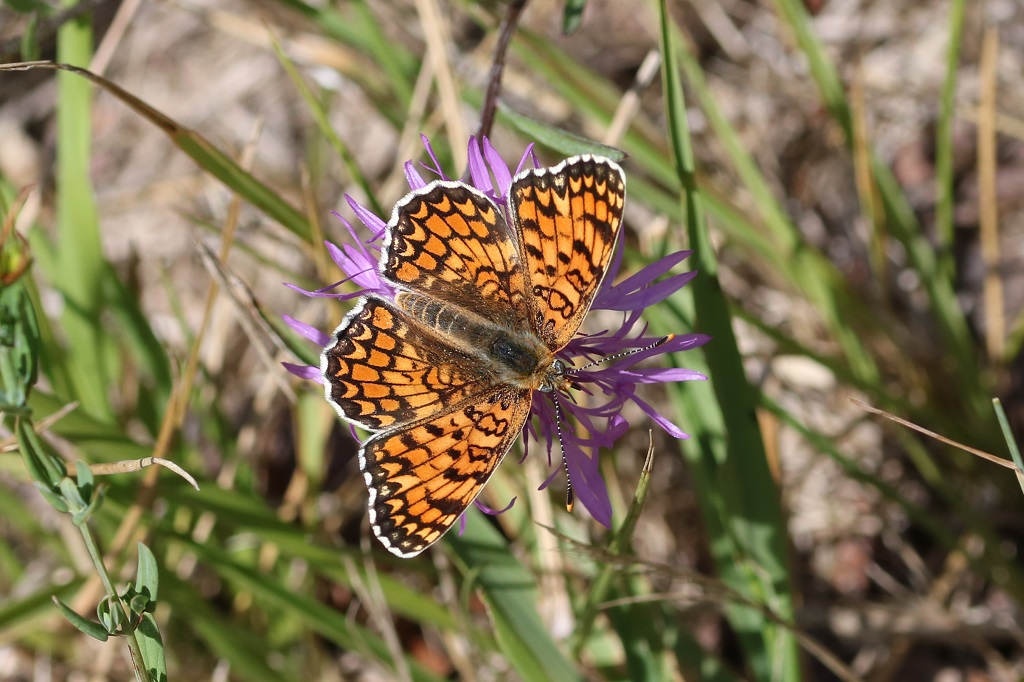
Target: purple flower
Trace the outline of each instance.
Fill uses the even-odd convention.
[[[622,412],[626,402],[632,402],[669,434],[680,439],[689,437],[676,425],[635,394],[638,385],[704,379],[700,373],[680,368],[638,367],[641,362],[656,356],[697,347],[708,341],[707,335],[694,334],[657,337],[648,335],[641,317],[644,309],[669,297],[693,278],[694,272],[664,276],[691,253],[687,251],[670,254],[614,285],[622,260],[622,238],[591,309],[622,312],[620,326],[594,334],[578,334],[557,355],[576,394],[535,391],[523,445],[528,451],[530,439],[546,450],[552,471],[542,488],[556,478],[562,463],[557,453],[560,443],[574,495],[600,524],[610,528],[612,511],[607,489],[599,471],[598,449],[611,447],[630,427]],[[392,300],[396,292],[379,274],[380,243],[387,224],[346,195],[346,201],[371,235],[364,242],[346,220],[336,213],[351,238],[341,247],[327,241],[328,252],[345,276],[335,284],[309,292],[293,285],[287,285],[308,296],[350,300],[371,292]],[[469,183],[503,207],[514,175],[485,137],[481,145],[471,137],[468,155]],[[329,335],[285,315],[286,322],[301,335],[322,347],[330,343]],[[300,377],[322,382],[320,368],[284,363],[289,370]],[[447,179],[425,135],[421,138],[433,165],[422,167],[437,179]],[[428,185],[413,162],[407,162],[404,171],[413,191]],[[530,145],[524,153],[516,172],[524,166],[541,167]],[[338,293],[339,285],[353,283],[358,289],[351,293]]]

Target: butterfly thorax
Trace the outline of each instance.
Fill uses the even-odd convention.
[[[517,321],[488,319],[481,315],[456,305],[411,292],[400,292],[396,297],[397,304],[414,319],[425,326],[442,333],[469,355],[478,357],[481,368],[493,371],[498,381],[518,387],[539,390],[549,390],[562,387],[561,364],[557,363],[552,353],[534,332],[517,329]]]

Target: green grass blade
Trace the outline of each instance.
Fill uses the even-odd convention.
[[[162,130],[174,144],[189,156],[205,171],[217,178],[230,189],[304,240],[309,241],[311,233],[306,217],[270,188],[256,179],[229,156],[222,152],[197,132],[183,126],[109,80],[71,64],[41,61],[29,63],[1,65],[0,71],[21,71],[35,69],[48,69],[71,73],[62,73],[60,77],[69,80],[87,79],[98,85]]]
[[[568,156],[585,153],[601,155],[616,161],[621,161],[624,157],[623,152],[616,148],[600,144],[581,136],[520,114],[499,102],[498,108],[502,115],[501,120],[516,128],[528,138],[539,144]]]
[[[208,565],[238,590],[252,593],[261,603],[264,608],[279,609],[300,620],[305,626],[345,648],[360,651],[382,662],[390,661],[389,650],[381,638],[348,618],[348,616],[301,592],[291,589],[274,575],[267,575],[256,568],[243,565],[226,552],[209,544],[197,544],[186,538],[179,538]],[[409,659],[407,663],[413,679],[425,682],[440,682],[440,678],[427,670],[415,660]]]
[[[688,82],[698,98],[718,141],[722,143],[738,175],[751,194],[760,218],[773,243],[771,260],[777,264],[776,270],[783,276],[792,280],[814,305],[843,349],[846,361],[854,374],[867,383],[877,382],[879,370],[863,345],[856,325],[851,324],[851,317],[859,302],[851,293],[836,268],[806,243],[802,236],[773,195],[769,186],[720,108],[704,79],[702,70],[694,55],[684,46],[679,49],[680,62]]]
[[[369,207],[376,215],[386,215],[384,208],[379,204],[374,191],[351,150],[341,139],[329,121],[324,107],[313,94],[292,62],[284,52],[276,41],[274,47],[275,54],[302,98],[313,117],[321,134],[326,138],[341,160],[350,176],[362,189],[369,203]]]
[[[669,131],[676,173],[681,186],[686,228],[700,275],[691,284],[696,328],[712,336],[712,341],[701,349],[706,359],[708,383],[689,382],[681,392],[693,416],[699,417],[694,432],[695,440],[683,448],[698,479],[708,484],[697,486],[711,534],[711,548],[724,583],[753,602],[763,604],[784,621],[793,622],[793,602],[788,575],[784,523],[756,417],[756,394],[745,378],[742,360],[732,329],[729,308],[717,279],[717,258],[710,243],[702,197],[695,181],[695,167],[670,20],[664,0],[659,1],[663,60],[663,82]],[[800,677],[796,643],[790,632],[765,618],[758,609],[733,605],[725,610],[738,637],[755,680],[795,680]],[[687,366],[696,369],[693,354],[687,354]]]
[[[953,122],[956,111],[955,94],[961,42],[967,4],[965,0],[950,0],[949,29],[949,44],[947,48],[946,74],[941,93],[936,137],[935,160],[935,170],[937,189],[937,199],[935,219],[941,271],[946,279],[954,275],[953,251],[953,202],[954,198],[953,171]]]
[[[467,570],[473,574],[474,584],[487,604],[495,626],[495,632],[502,652],[523,680],[577,680],[583,678],[560,651],[546,630],[536,609],[538,597],[536,584],[533,574],[521,565],[509,549],[506,542],[494,528],[483,519],[470,519],[462,536],[451,534],[444,540]]]
[[[69,339],[61,363],[66,369],[75,397],[81,401],[84,411],[110,421],[114,415],[106,389],[117,375],[116,368],[107,366],[107,356],[103,349],[105,332],[100,321],[100,314],[103,308],[102,285],[105,270],[96,209],[90,175],[92,128],[92,84],[67,72],[58,76],[57,132],[59,142],[57,150],[57,250],[57,268],[51,273],[65,297],[65,309],[61,319],[65,335]],[[58,57],[72,64],[88,64],[92,56],[92,29],[86,16],[63,24],[58,33]]]

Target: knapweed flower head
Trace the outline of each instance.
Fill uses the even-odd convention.
[[[641,363],[654,357],[701,346],[709,337],[691,333],[659,338],[648,334],[642,315],[645,309],[666,299],[691,280],[695,272],[669,274],[690,252],[676,252],[619,281],[624,239],[619,238],[602,283],[589,309],[615,311],[621,315],[616,327],[589,333],[578,333],[554,354],[558,374],[565,382],[533,391],[524,433],[524,450],[529,450],[531,440],[545,451],[552,471],[542,488],[556,478],[564,461],[575,498],[604,526],[611,527],[611,503],[599,469],[597,452],[610,447],[630,428],[623,409],[631,402],[670,435],[680,439],[688,437],[679,427],[636,394],[639,385],[705,379],[699,372],[680,368],[640,367]],[[381,252],[389,245],[389,224],[346,195],[349,206],[369,233],[364,235],[338,214],[349,238],[340,246],[327,242],[328,251],[344,276],[329,287],[311,291],[288,285],[307,296],[362,300],[342,325],[351,325],[355,315],[365,314],[366,297],[395,304],[396,297],[409,296],[382,274]],[[490,199],[501,212],[509,212],[507,199],[515,176],[486,138],[481,141],[469,139],[467,183]],[[335,343],[335,338],[285,315],[288,325],[322,348]],[[438,328],[444,327],[445,301],[416,303],[420,314],[430,317]],[[422,140],[433,165],[423,167],[446,187],[456,187],[446,176],[425,136]],[[405,165],[405,175],[414,194],[430,185],[411,161]],[[300,377],[323,382],[324,368],[285,364],[289,370]],[[542,168],[530,146],[522,156],[518,169]],[[506,225],[517,225],[529,217],[504,215]],[[373,513],[374,484],[367,473],[371,496],[371,522]],[[340,293],[341,285],[354,285],[355,291]],[[394,550],[381,530],[375,525],[379,537]],[[501,352],[518,353],[514,347]],[[406,207],[409,196],[398,207]],[[433,257],[424,249],[425,258]]]

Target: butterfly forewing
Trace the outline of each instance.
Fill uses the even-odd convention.
[[[498,208],[486,195],[464,184],[439,181],[410,194],[396,206],[385,241],[381,259],[381,275],[401,287],[483,315],[493,322],[512,328],[525,327],[526,321],[525,284],[514,241]]]
[[[549,348],[557,351],[564,347],[578,330],[595,297],[606,271],[621,223],[625,194],[624,174],[618,165],[606,159],[584,155],[570,159],[552,168],[527,171],[515,177],[509,195],[509,213],[514,223],[527,282],[526,302],[531,311],[531,322],[535,331]]]

